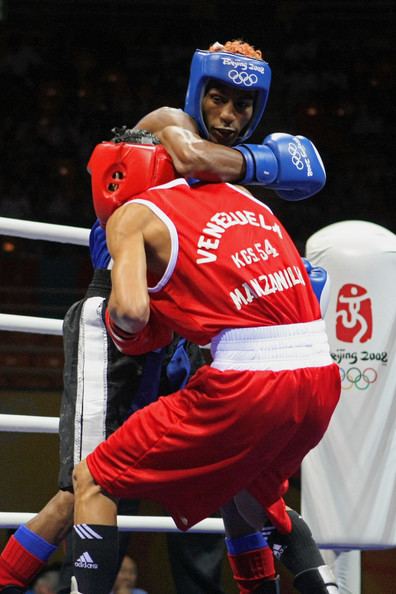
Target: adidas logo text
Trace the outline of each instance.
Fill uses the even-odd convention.
[[[84,552],[74,563],[74,566],[77,567],[89,569],[98,569],[98,564],[93,561],[88,552]]]

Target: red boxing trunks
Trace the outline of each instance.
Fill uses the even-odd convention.
[[[282,358],[272,362],[276,370],[262,370],[262,363],[247,362],[254,369],[216,369],[216,357],[213,366],[205,366],[197,372],[184,389],[162,398],[131,416],[118,431],[101,444],[87,458],[88,466],[96,482],[110,495],[122,498],[144,498],[158,501],[168,509],[179,529],[185,530],[212,514],[241,490],[246,489],[266,508],[270,519],[280,530],[288,532],[290,527],[283,502],[278,502],[287,489],[287,479],[296,472],[304,456],[321,440],[339,398],[340,384],[338,367],[333,363],[317,365],[309,361],[301,362],[297,369],[290,360],[283,369],[285,352],[298,353],[306,347],[302,346],[295,349],[282,349]],[[255,340],[255,351],[260,347]]]

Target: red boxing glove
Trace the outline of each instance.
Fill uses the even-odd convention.
[[[127,355],[138,355],[147,353],[166,346],[173,340],[173,331],[162,323],[158,318],[156,313],[151,308],[149,320],[143,330],[135,334],[128,333],[116,325],[110,316],[108,308],[105,312],[105,321],[107,330],[115,345],[119,351]]]

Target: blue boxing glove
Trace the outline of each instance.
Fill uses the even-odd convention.
[[[98,220],[97,220],[92,227],[89,237],[89,244],[91,260],[94,269],[107,269],[109,263],[111,258],[110,254],[107,247],[105,231]]]
[[[308,139],[302,136],[295,136],[285,133],[275,133],[266,137],[261,145],[247,144],[239,145],[233,148],[242,153],[245,160],[246,169],[245,176],[239,183],[249,185],[262,185],[274,190],[283,199],[293,201],[305,199],[319,192],[324,186],[326,179],[326,174],[322,160],[314,144]]]
[[[324,318],[327,311],[330,297],[330,278],[327,272],[324,268],[317,266],[314,267],[308,259],[302,258],[306,271],[309,277],[312,288],[318,300],[320,307],[322,318]]]

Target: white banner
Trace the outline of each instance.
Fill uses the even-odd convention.
[[[325,318],[333,357],[340,366],[342,381],[342,395],[327,432],[321,442],[305,459],[302,466],[302,512],[321,548],[342,549],[375,549],[396,546],[396,355],[395,350],[396,328],[396,235],[380,226],[365,221],[346,221],[331,225],[314,234],[307,242],[306,255],[311,262],[327,269],[331,278],[331,296],[328,310]]]

